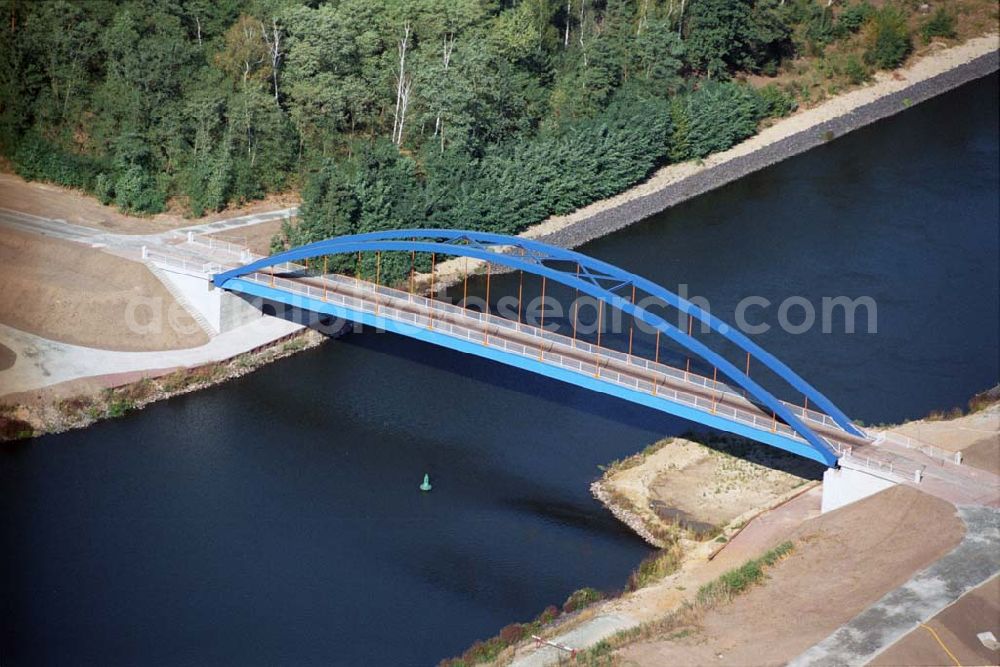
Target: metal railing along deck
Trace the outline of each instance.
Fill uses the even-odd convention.
[[[585,373],[608,382],[663,398],[805,443],[805,439],[789,426],[772,415],[765,414],[739,392],[725,383],[654,361],[599,346],[534,326],[465,308],[404,291],[334,274],[321,278],[290,278],[259,272],[244,275],[243,279],[396,321],[433,329],[460,339],[496,347],[510,353],[539,360],[578,373]],[[827,429],[839,428],[827,415],[792,404],[786,404],[795,414]],[[839,455],[858,440],[845,432],[846,443],[824,435],[825,440]],[[277,267],[277,273],[293,273],[303,271],[304,267],[293,265]],[[613,362],[615,367],[628,366],[638,371],[635,375],[611,368]],[[525,338],[532,340],[531,345],[520,341]]]

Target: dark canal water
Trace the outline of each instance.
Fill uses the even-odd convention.
[[[291,358],[224,386],[168,401],[93,428],[6,447],[0,454],[0,664],[9,665],[432,664],[515,620],[526,620],[585,584],[615,590],[649,550],[590,499],[587,486],[605,463],[689,426],[662,414],[495,364],[386,334],[365,333]],[[672,287],[685,282],[727,320],[740,298],[757,294],[777,304],[789,296],[871,296],[878,303],[878,334],[788,334],[776,328],[758,339],[853,416],[868,421],[899,420],[957,404],[998,380],[998,83],[994,75],[589,245],[582,250]],[[435,491],[422,496],[416,488],[424,471],[431,473]]]

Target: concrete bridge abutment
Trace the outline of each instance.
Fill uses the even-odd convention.
[[[823,473],[821,513],[829,512],[867,497],[893,486],[899,482],[887,476],[880,475],[867,471],[842,465],[838,468],[829,468]]]

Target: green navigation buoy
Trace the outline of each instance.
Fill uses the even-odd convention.
[[[425,473],[423,481],[419,487],[421,491],[427,492],[431,490],[432,486],[429,481],[429,475]]]

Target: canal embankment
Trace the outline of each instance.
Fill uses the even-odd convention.
[[[776,121],[752,137],[725,151],[713,154],[702,160],[668,165],[659,169],[647,180],[619,194],[596,202],[563,216],[554,216],[526,230],[520,236],[567,248],[573,248],[615,232],[695,197],[908,109],[917,104],[997,71],[1000,66],[1000,35],[994,33],[969,40],[965,43],[931,52],[904,68],[879,73],[872,82]],[[468,272],[483,270],[481,261],[463,259],[440,262],[436,271],[435,284],[441,286],[456,282]],[[429,276],[421,276],[421,283],[429,283]]]
[[[227,353],[222,349],[209,360],[197,360],[188,365],[177,364],[113,373],[103,373],[4,395],[0,401],[0,441],[15,440],[86,427],[100,420],[119,417],[155,402],[220,384],[245,375],[267,364],[321,344],[327,337],[312,328],[297,328],[278,337],[266,336],[254,347],[247,349],[242,345]]]

